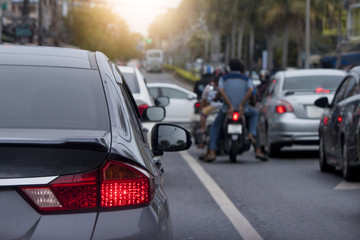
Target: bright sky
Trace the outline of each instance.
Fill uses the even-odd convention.
[[[132,32],[136,32],[140,33],[145,36],[149,35],[148,34],[148,28],[151,23],[155,20],[156,16],[165,13],[167,9],[172,8],[176,8],[180,4],[181,0],[107,0],[111,3],[115,3],[114,7],[127,22],[129,27]]]

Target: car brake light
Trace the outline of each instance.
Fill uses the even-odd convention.
[[[328,89],[323,89],[322,87],[318,87],[317,89],[316,87],[316,93],[330,93],[330,90]]]
[[[141,116],[143,112],[143,111],[150,106],[147,104],[142,104],[144,105],[139,105],[138,107],[140,114]]]
[[[31,202],[36,209],[43,213],[62,212],[65,210],[80,211],[95,211],[100,207],[103,209],[111,210],[112,206],[119,210],[119,207],[134,208],[144,206],[150,203],[153,197],[154,185],[152,178],[143,171],[129,165],[110,160],[106,162],[104,166],[99,169],[97,169],[89,173],[72,175],[61,176],[47,185],[31,186],[20,187],[24,197]]]
[[[323,121],[326,126],[328,123],[328,117],[325,117]]]
[[[232,116],[233,121],[238,121],[239,119],[239,113],[237,112],[233,112],[233,118]]]
[[[337,120],[338,120],[339,123],[343,122],[342,121],[342,117],[340,115]]]
[[[200,106],[200,102],[196,102],[194,105],[195,108],[199,108]]]
[[[44,211],[65,210],[86,209],[95,208],[97,199],[97,170],[92,172],[83,174],[63,176],[60,177],[51,182],[48,186],[41,186],[21,187],[20,189],[29,197],[31,201],[39,210]]]
[[[280,100],[277,105],[275,111],[276,109],[276,112],[280,114],[288,112],[293,112],[293,109],[290,103],[286,101],[282,100]]]
[[[143,173],[133,168],[123,164],[115,162],[108,162],[103,168],[101,174],[101,207],[107,207],[132,206],[148,204],[152,197],[152,184],[149,178]]]

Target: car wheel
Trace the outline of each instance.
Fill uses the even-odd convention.
[[[320,171],[324,172],[328,172],[330,170],[330,166],[328,164],[326,160],[325,150],[324,145],[323,139],[320,135],[319,150],[319,163]]]
[[[266,147],[267,149],[267,154],[269,157],[273,157],[277,156],[280,152],[280,146],[278,144],[274,144],[270,142],[269,137],[268,130],[266,131],[267,133],[267,137],[266,135],[267,143]]]
[[[343,176],[346,181],[352,181],[354,179],[354,175],[353,170],[350,166],[349,164],[348,153],[348,148],[346,143],[344,141],[342,152],[342,170]]]

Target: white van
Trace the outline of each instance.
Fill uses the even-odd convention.
[[[163,51],[160,49],[148,49],[146,53],[146,57],[147,71],[150,72],[160,72],[162,71],[163,59]]]

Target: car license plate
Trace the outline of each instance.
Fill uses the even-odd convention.
[[[306,110],[308,117],[313,118],[320,118],[323,113],[323,109],[312,105],[308,105],[307,107],[306,105]]]
[[[242,125],[240,124],[228,124],[227,129],[228,134],[242,134]]]

